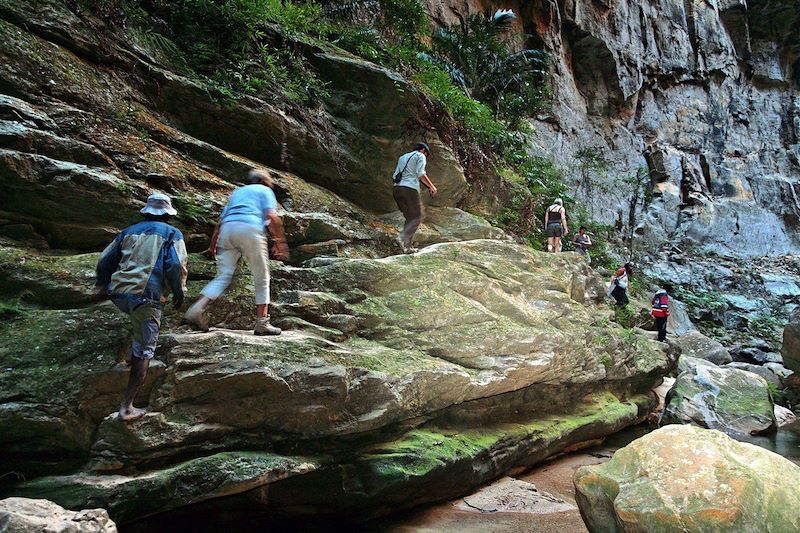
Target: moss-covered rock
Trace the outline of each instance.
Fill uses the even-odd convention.
[[[711,532],[751,531],[756,532],[788,532],[800,529],[800,517],[798,495],[795,489],[800,481],[800,467],[773,453],[750,444],[740,443],[721,433],[688,426],[668,426],[641,438],[615,453],[608,463],[580,468],[575,475],[576,497],[583,519],[592,533]]]
[[[690,423],[712,429],[717,429],[733,434],[754,434],[767,432],[776,428],[773,401],[770,394],[767,381],[763,377],[740,369],[725,367],[716,367],[704,361],[682,356],[684,370],[678,377],[675,384],[667,396],[667,406],[662,420],[666,423]]]
[[[116,521],[127,521],[188,504],[226,496],[242,492],[292,476],[313,471],[316,467],[314,461],[298,457],[287,457],[261,452],[224,452],[187,461],[165,469],[144,474],[131,476],[101,476],[83,475],[43,478],[22,485],[14,490],[18,494],[50,499],[70,508],[78,508],[90,501],[95,506],[105,506]]]

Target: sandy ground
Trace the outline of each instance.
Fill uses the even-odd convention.
[[[553,512],[545,505],[541,511],[531,511],[530,507],[520,512],[497,511],[493,512],[467,511],[458,507],[467,507],[464,497],[397,517],[376,526],[375,530],[396,533],[439,533],[443,532],[474,533],[588,533],[575,503],[575,490],[572,480],[575,472],[580,466],[598,464],[607,461],[619,446],[610,443],[599,447],[558,457],[540,465],[529,471],[510,477],[535,485],[536,489],[560,499],[571,506],[569,510]],[[486,486],[475,493],[486,490]]]

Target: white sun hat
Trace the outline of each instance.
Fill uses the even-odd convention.
[[[146,206],[140,210],[140,213],[158,216],[166,214],[173,216],[177,214],[177,211],[172,206],[170,197],[162,193],[155,192],[148,197]]]

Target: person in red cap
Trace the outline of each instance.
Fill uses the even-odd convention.
[[[145,220],[124,229],[102,253],[96,268],[98,290],[106,292],[117,307],[129,316],[133,337],[129,381],[118,412],[118,420],[130,421],[143,417],[147,410],[134,407],[133,403],[147,375],[150,361],[155,354],[162,312],[168,294],[171,290],[175,307],[180,308],[184,300],[188,257],[182,233],[168,223],[170,217],[176,215],[169,196],[161,193],[153,193],[148,197],[146,206],[140,210]]]
[[[393,196],[405,219],[405,224],[403,229],[397,237],[397,241],[403,253],[412,253],[416,251],[412,246],[413,238],[423,218],[424,213],[420,197],[420,182],[427,188],[431,196],[435,196],[438,190],[426,174],[426,168],[427,158],[430,154],[430,149],[426,143],[418,143],[412,151],[400,156],[393,175]]]

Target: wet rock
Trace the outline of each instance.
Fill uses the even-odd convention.
[[[797,418],[795,414],[789,409],[785,407],[779,405],[775,405],[774,410],[775,408],[774,415],[775,413],[776,422],[778,427],[782,427],[796,422]]]
[[[719,365],[728,363],[732,361],[731,354],[719,342],[715,341],[696,331],[690,331],[679,337],[673,341],[681,351],[681,353],[692,357],[706,360],[714,364]]]
[[[670,302],[670,315],[667,322],[667,331],[672,334],[679,336],[683,335],[691,331],[695,331],[696,329],[689,316],[685,304],[671,297]]]
[[[667,424],[685,424],[689,423],[712,429],[717,429],[734,435],[739,434],[747,435],[767,432],[776,428],[775,424],[773,403],[766,380],[759,375],[733,368],[698,365],[680,373],[673,389],[669,392],[663,422]]]
[[[643,437],[616,452],[611,460],[601,465],[582,467],[575,473],[576,499],[587,528],[593,532],[645,533],[655,531],[788,531],[800,528],[800,516],[793,504],[797,497],[794,487],[800,480],[800,467],[776,454],[750,444],[740,443],[721,433],[688,426],[667,426]]]
[[[11,533],[55,532],[64,533],[117,533],[117,528],[104,509],[89,509],[77,512],[68,510],[48,500],[12,497],[0,500],[0,522],[4,531]]]
[[[644,418],[651,400],[643,395],[673,363],[663,345],[604,321],[605,313],[590,296],[599,281],[584,261],[572,254],[540,254],[510,241],[481,240],[433,245],[415,254],[376,259],[333,258],[304,266],[274,268],[275,319],[291,328],[277,338],[255,337],[248,331],[213,330],[203,334],[174,331],[179,317],[168,307],[158,356],[166,366],[154,365],[153,381],[139,401],[149,402],[150,414],[132,424],[120,424],[111,414],[126,375],[109,370],[126,345],[125,318],[108,303],[78,311],[50,311],[2,325],[0,351],[4,366],[14,370],[0,374],[0,438],[4,449],[3,464],[34,477],[42,473],[71,473],[25,484],[26,494],[44,496],[60,503],[100,502],[125,519],[194,502],[203,487],[200,473],[176,493],[168,492],[184,474],[174,470],[191,457],[209,458],[226,450],[262,449],[326,439],[337,451],[322,461],[328,468],[279,482],[253,474],[241,490],[248,494],[268,484],[271,504],[323,509],[365,508],[384,509],[454,496],[456,487],[485,482],[517,464],[526,464],[575,442],[603,435]],[[213,305],[233,320],[252,328],[252,289],[240,282]],[[130,507],[131,496],[146,491],[172,496],[154,499],[150,507]],[[204,261],[193,255],[192,277],[210,276]],[[635,395],[636,402],[621,401],[612,394],[593,395],[594,389]],[[471,464],[493,464],[475,471]],[[546,403],[553,416],[537,408]],[[400,431],[397,443],[386,437]]]

